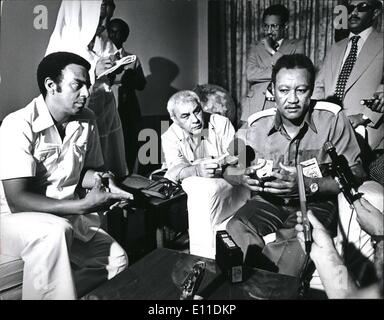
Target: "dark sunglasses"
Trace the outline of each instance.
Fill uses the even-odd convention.
[[[352,4],[347,5],[347,9],[349,14],[351,14],[355,9],[356,8],[358,12],[366,12],[373,8],[372,6],[365,2],[363,2],[356,5],[352,5]]]

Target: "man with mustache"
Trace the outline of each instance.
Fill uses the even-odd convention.
[[[270,6],[266,9],[263,15],[263,24],[264,38],[258,43],[252,44],[248,52],[247,59],[246,73],[247,81],[249,87],[247,95],[243,100],[242,109],[241,120],[246,121],[249,116],[256,112],[273,107],[274,103],[267,99],[268,92],[267,88],[270,86],[272,67],[281,56],[287,54],[304,53],[304,40],[285,39],[285,33],[288,28],[289,12],[287,8],[282,5],[278,4]]]
[[[315,78],[315,69],[310,59],[303,55],[285,55],[277,61],[272,71],[272,87],[277,107],[259,112],[249,118],[249,126],[245,135],[245,144],[253,149],[255,156],[250,166],[268,162],[272,170],[266,177],[266,181],[261,179],[262,175],[252,176],[250,168],[246,168],[241,164],[234,168],[227,168],[223,177],[234,185],[242,185],[251,190],[252,196],[227,224],[227,230],[234,240],[241,248],[245,257],[245,263],[254,266],[267,267],[259,264],[265,260],[274,270],[278,268],[278,272],[298,276],[302,267],[305,255],[297,240],[294,228],[296,223],[296,211],[300,209],[296,166],[302,163],[307,197],[307,206],[329,231],[336,235],[337,209],[337,195],[340,191],[336,181],[330,176],[329,165],[331,161],[323,147],[324,143],[328,141],[333,143],[338,153],[344,155],[356,177],[361,177],[365,175],[361,167],[360,152],[352,127],[338,105],[326,102],[318,102],[311,100]],[[263,237],[276,232],[276,241],[265,245]]]
[[[118,188],[115,184],[113,175],[103,171],[103,160],[95,116],[86,106],[89,95],[90,80],[89,76],[90,64],[84,59],[76,54],[65,52],[56,52],[45,57],[38,66],[37,74],[38,86],[42,94],[25,107],[8,115],[4,120],[0,129],[0,190],[1,207],[0,240],[0,253],[21,258],[24,262],[22,298],[35,300],[46,299],[76,299],[106,280],[111,278],[126,268],[128,261],[126,253],[112,237],[100,228],[101,222],[98,212],[106,212],[112,206],[132,198],[132,195]],[[86,188],[90,191],[81,197]]]
[[[344,112],[350,120],[355,131],[362,136],[361,141],[363,147],[369,145],[369,149],[375,150],[384,149],[384,143],[383,109],[384,101],[383,52],[383,34],[376,31],[373,26],[375,22],[382,12],[382,3],[378,0],[352,0],[347,3],[349,36],[345,39],[332,45],[317,76],[313,99],[321,99],[334,98],[342,107]],[[374,99],[371,104],[361,104],[362,99]]]

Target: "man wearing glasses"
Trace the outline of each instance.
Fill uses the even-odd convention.
[[[247,95],[242,104],[242,113],[241,120],[246,121],[248,117],[256,112],[269,108],[274,107],[274,102],[267,100],[272,98],[268,90],[271,80],[272,67],[282,55],[298,53],[304,53],[304,40],[292,40],[284,39],[286,31],[288,27],[289,12],[287,8],[281,5],[272,5],[266,9],[263,15],[263,24],[264,38],[258,43],[252,44],[248,52],[247,60],[246,75],[249,88]]]
[[[333,97],[342,107],[351,122],[354,129],[363,137],[362,144],[368,143],[370,150],[384,149],[384,140],[382,118],[383,114],[382,110],[384,102],[383,69],[383,34],[376,31],[373,26],[376,20],[382,11],[382,3],[378,0],[352,0],[347,4],[348,14],[348,28],[350,32],[348,38],[334,44],[327,54],[322,67],[317,77],[313,99],[323,99]],[[364,103],[363,99],[371,99],[370,103]]]

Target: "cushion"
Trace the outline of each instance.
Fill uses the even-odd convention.
[[[4,255],[0,255],[0,300],[17,299],[21,299],[21,289],[23,278],[23,272],[24,262],[20,258]]]

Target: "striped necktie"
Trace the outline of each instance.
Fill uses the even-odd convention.
[[[357,55],[357,44],[360,38],[360,36],[354,36],[349,39],[353,42],[352,43],[351,49],[345,61],[337,81],[335,94],[339,101],[343,101],[346,84],[356,61]]]

